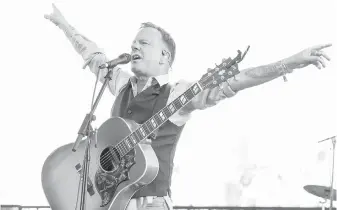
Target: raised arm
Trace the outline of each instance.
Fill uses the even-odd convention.
[[[240,72],[234,79],[234,77],[229,80],[229,84],[232,90],[236,92],[241,90],[262,84],[272,80],[281,76],[285,77],[287,73],[292,73],[294,69],[297,69],[305,67],[311,64],[316,66],[319,69],[327,67],[324,60],[324,58],[329,61],[331,60],[326,53],[322,49],[332,46],[331,44],[327,44],[323,45],[320,45],[308,48],[294,55],[282,60],[278,62],[272,63],[268,65],[264,65],[257,67],[245,69]]]
[[[72,26],[68,22],[56,6],[52,4],[53,8],[53,12],[48,15],[43,16],[52,22],[57,26],[64,32],[66,36],[73,46],[76,52],[81,55],[84,60],[83,68],[89,67],[91,72],[98,76],[100,81],[102,82],[104,81],[104,77],[107,73],[107,69],[101,69],[97,68],[102,64],[108,61],[108,59],[105,54],[103,50],[97,46],[94,42],[90,40],[80,33]],[[108,86],[110,91],[113,95],[117,95],[120,88],[126,83],[130,76],[127,72],[123,71],[119,68],[113,69],[113,74]]]
[[[318,68],[326,67],[325,61],[322,59],[330,60],[329,56],[321,50],[332,45],[330,43],[325,45],[320,45],[306,49],[294,55],[280,61],[267,65],[241,70],[239,74],[229,79],[228,83],[224,83],[212,89],[207,89],[197,95],[191,102],[169,119],[178,126],[183,125],[190,117],[190,113],[195,110],[201,110],[215,105],[224,99],[235,96],[238,91],[265,83],[288,73],[294,72],[293,70],[305,67],[311,64],[315,65]],[[193,83],[191,82],[181,81],[175,85],[169,100],[173,100],[185,91]]]

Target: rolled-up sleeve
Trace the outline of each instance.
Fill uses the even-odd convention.
[[[107,69],[100,69],[99,66],[107,62],[108,60],[103,50],[104,49],[99,48],[96,43],[92,41],[83,35],[77,32],[77,30],[71,26],[63,29],[66,35],[73,46],[77,53],[81,55],[84,61],[82,68],[84,69],[89,66],[90,71],[98,77],[100,82],[104,82],[107,73]],[[112,77],[108,84],[108,88],[113,95],[117,95],[120,89],[128,80],[131,76],[129,73],[115,66],[112,73]]]
[[[236,94],[226,82],[212,89],[207,89],[201,92],[197,95],[184,107],[179,111],[173,115],[170,119],[171,122],[179,126],[183,125],[190,119],[192,111],[197,110],[202,110],[213,106],[217,104],[224,99],[232,97]],[[191,86],[195,82],[190,82],[183,80],[181,80],[173,86],[172,91],[169,97],[168,101],[169,103],[179,96]]]

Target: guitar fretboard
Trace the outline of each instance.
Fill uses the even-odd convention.
[[[191,101],[196,95],[202,91],[201,86],[198,81],[196,82],[182,94],[163,108],[149,119],[133,132],[121,141],[115,146],[121,156],[123,156],[129,152],[140,142],[145,139],[150,135],[163,124],[174,114]]]
[[[215,69],[209,69],[208,73],[204,75],[199,81],[195,83],[182,94],[163,108],[144,123],[141,125],[133,132],[117,144],[115,146],[121,158],[122,157],[132,150],[138,143],[145,139],[150,135],[163,124],[173,115],[182,108],[186,105],[197,95],[205,89],[214,87],[239,73],[237,65],[239,59],[241,62],[241,51],[238,55],[234,60],[230,59],[232,58],[224,59],[220,65],[217,65]]]

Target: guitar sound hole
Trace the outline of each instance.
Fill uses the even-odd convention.
[[[120,160],[120,156],[116,148],[112,147],[106,147],[102,152],[100,156],[100,164],[103,170],[110,172],[111,171],[115,170],[116,168],[119,164]]]

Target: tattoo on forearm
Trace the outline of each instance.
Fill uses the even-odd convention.
[[[269,64],[271,65],[267,65],[253,68],[247,69],[247,72],[246,70],[245,75],[250,77],[253,78],[268,78],[280,76],[280,65],[274,64]]]

